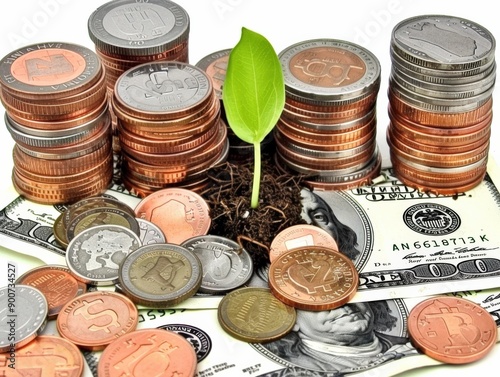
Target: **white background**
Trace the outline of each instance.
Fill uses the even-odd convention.
[[[445,0],[347,0],[343,1],[325,0],[266,0],[176,0],[190,15],[189,55],[191,64],[195,64],[206,55],[219,50],[233,47],[239,41],[242,26],[264,35],[273,45],[277,53],[291,45],[308,39],[325,38],[339,39],[359,44],[374,53],[380,61],[382,70],[382,85],[379,93],[377,115],[378,119],[377,142],[382,152],[384,165],[389,164],[388,148],[385,139],[385,131],[388,123],[387,106],[387,86],[390,69],[389,49],[392,29],[399,22],[407,18],[427,14],[440,14],[466,18],[486,28],[496,37],[500,39],[500,25],[497,12],[491,8],[492,2]],[[0,26],[0,56],[5,56],[19,47],[40,42],[66,42],[80,44],[92,49],[95,47],[89,37],[87,26],[88,17],[98,7],[107,2],[103,0],[19,0],[3,2]],[[402,374],[406,376],[444,376],[451,374],[455,377],[476,375],[487,376],[498,376],[497,363],[500,353],[500,345],[496,345],[493,353],[477,363],[459,366],[441,366],[421,369]],[[5,126],[0,126],[0,151],[2,155],[0,171],[0,193],[11,191],[10,177],[12,166],[11,154],[13,142]],[[500,101],[495,100],[497,89],[494,93],[494,116],[490,149],[490,160],[500,161],[500,149],[497,142],[499,134],[496,112],[500,115]],[[8,204],[10,198],[0,197],[0,204]]]

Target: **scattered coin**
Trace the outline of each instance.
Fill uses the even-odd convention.
[[[213,294],[223,294],[244,285],[251,277],[253,273],[253,262],[250,254],[236,242],[225,237],[210,235],[204,236],[196,236],[185,241],[181,245],[194,253],[201,261],[203,271],[202,282],[198,292]]]
[[[204,199],[198,194],[190,190],[179,188],[167,188],[155,192],[142,199],[137,205],[134,210],[137,218],[142,218],[150,221],[160,227],[169,243],[180,244],[189,238],[201,235],[206,235],[210,228],[211,222],[208,205]]]
[[[310,246],[321,246],[330,248],[338,251],[338,245],[334,238],[327,232],[317,226],[306,224],[298,224],[287,228],[278,233],[272,241],[270,247],[269,256],[271,262],[281,254],[296,248]]]
[[[85,361],[81,352],[73,343],[61,337],[48,335],[39,335],[33,340],[21,348],[15,350],[15,368],[10,368],[7,363],[2,362],[3,356],[8,360],[8,354],[0,355],[0,374],[5,377],[27,375],[27,374],[39,376],[49,375],[54,376],[65,376],[78,377],[82,375]]]
[[[140,235],[139,225],[135,216],[122,209],[113,207],[102,207],[96,208],[88,209],[71,220],[66,227],[66,235],[69,242],[71,242],[73,238],[83,231],[96,226],[105,225],[118,225],[129,229],[138,236]]]
[[[66,262],[71,272],[75,278],[85,283],[95,285],[110,285],[118,280],[119,267],[126,256],[141,246],[141,242],[139,236],[128,228],[118,225],[111,224],[95,226],[83,230],[70,241],[66,251]]]
[[[427,299],[421,302],[411,310],[408,320],[408,330],[410,339],[416,348],[428,356],[445,363],[454,364],[462,364],[469,363],[479,360],[492,350],[497,340],[497,326],[490,314],[479,305],[463,298],[444,296]]]
[[[139,218],[135,218],[138,222],[140,230],[140,234],[141,244],[145,245],[157,243],[167,243],[166,238],[162,231],[158,226],[151,222],[147,220]]]
[[[182,336],[172,331],[160,329],[140,329],[120,337],[107,346],[100,357],[97,370],[99,377],[144,376],[170,376],[176,375],[190,377],[195,375],[197,364],[196,354],[192,345]]]
[[[72,299],[86,292],[87,288],[86,284],[74,278],[70,271],[66,266],[52,265],[46,265],[34,268],[21,275],[16,281],[16,284],[28,285],[39,289],[45,297],[48,303],[48,320],[55,319],[63,306]]]
[[[47,321],[48,309],[47,300],[41,291],[36,288],[26,285],[16,285],[0,288],[0,307],[4,313],[4,319],[0,324],[0,353],[12,351],[12,348],[17,349],[27,344],[38,336],[44,328]]]
[[[285,304],[276,298],[269,289],[265,288],[249,287],[235,289],[231,292],[227,293],[221,301],[218,308],[218,319],[221,326],[227,333],[234,337],[243,341],[255,343],[272,341],[282,337],[292,330],[296,320],[296,312],[294,308]]]
[[[271,264],[269,270],[269,283],[271,290],[275,296],[286,304],[299,309],[318,311],[329,310],[346,304],[354,297],[359,283],[357,271],[352,261],[342,253],[330,248],[318,246],[308,246],[291,250],[278,256]]]
[[[181,302],[194,295],[200,287],[202,279],[202,265],[198,258],[190,251],[184,247],[174,244],[152,244],[142,246],[126,257],[120,265],[119,274],[119,289],[134,302],[149,307],[158,307],[167,308]]]
[[[101,350],[118,337],[135,330],[138,322],[138,311],[133,302],[123,295],[115,292],[96,291],[83,294],[65,305],[57,318],[56,325],[61,336],[69,340],[80,348],[95,351]]]

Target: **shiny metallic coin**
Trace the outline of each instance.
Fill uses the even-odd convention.
[[[202,282],[198,292],[213,294],[223,294],[244,285],[251,277],[253,272],[253,262],[250,254],[236,242],[228,238],[214,235],[207,235],[205,236],[196,236],[185,241],[181,245],[195,254],[201,262],[203,271]]]
[[[271,264],[269,268],[269,283],[271,290],[276,297],[286,304],[299,309],[318,311],[333,309],[348,303],[355,295],[358,285],[358,274],[352,261],[345,255],[333,249],[319,246],[307,246],[291,250],[277,257]]]
[[[148,307],[165,308],[175,305],[193,296],[200,287],[202,279],[202,265],[198,258],[190,251],[183,246],[168,244],[152,244],[143,246],[128,255],[120,265],[119,274],[119,285],[124,294],[137,304],[143,305]]]
[[[99,377],[118,377],[126,375],[133,376],[138,376],[149,371],[157,375],[194,377],[197,369],[197,356],[192,344],[181,335],[175,332],[162,329],[139,329],[118,338],[107,346],[100,357],[97,370]]]
[[[16,376],[21,376],[25,373],[37,373],[41,376],[48,371],[54,371],[55,375],[80,377],[83,373],[85,362],[82,352],[71,342],[59,336],[45,335],[39,335],[33,340],[21,348],[15,350],[15,364],[15,368],[12,368],[6,363],[0,366],[0,374],[5,377]]]
[[[28,285],[37,288],[46,298],[48,305],[48,320],[55,319],[64,305],[71,300],[87,291],[87,287],[85,283],[81,282],[74,278],[70,271],[66,266],[52,265],[45,265],[29,270],[16,279],[16,284]]]
[[[54,222],[53,227],[53,234],[56,240],[58,245],[65,250],[68,246],[68,242],[66,232],[66,227],[64,226],[63,219],[64,213],[61,213],[56,219]]]
[[[296,95],[302,98],[307,98],[315,101],[328,102],[335,101],[337,105],[359,99],[373,91],[379,85],[380,75],[380,64],[377,58],[369,51],[362,47],[349,42],[331,39],[317,39],[297,43],[284,49],[279,55],[283,70],[287,95]]]
[[[41,291],[29,285],[13,285],[0,288],[0,306],[4,312],[5,320],[0,323],[0,353],[9,352],[17,352],[17,349],[22,347],[30,342],[37,337],[44,328],[47,320],[48,310],[47,300]]]
[[[114,224],[108,224],[104,225],[95,225],[83,229],[72,238],[66,250],[66,262],[71,272],[76,279],[85,283],[95,285],[111,285],[118,280],[118,273],[120,265],[126,256],[141,246],[141,241],[138,235],[129,228]]]
[[[452,364],[464,364],[476,361],[487,355],[493,348],[497,340],[497,326],[490,313],[474,302],[462,298],[445,296],[426,299],[410,310],[408,321],[408,331],[411,342],[417,349],[428,356],[445,363]]]
[[[75,218],[88,210],[92,209],[101,208],[117,208],[122,210],[128,213],[132,216],[135,216],[135,212],[129,205],[114,198],[107,196],[102,195],[100,196],[95,196],[86,198],[79,201],[71,204],[67,208],[64,212],[63,219],[63,223],[66,228],[71,221]]]
[[[113,206],[109,207],[106,207],[102,207],[92,208],[85,211],[72,218],[70,222],[66,225],[67,239],[71,242],[73,238],[83,231],[99,225],[118,225],[127,228],[139,237],[140,231],[139,226],[135,217],[126,210]]]
[[[160,243],[167,243],[166,238],[162,231],[158,226],[147,220],[139,218],[137,218],[140,230],[140,239],[142,245],[146,245]]]
[[[195,65],[200,68],[207,73],[208,76],[212,79],[215,92],[218,98],[221,99],[222,97],[222,89],[226,74],[228,61],[232,49],[224,49],[212,53],[200,59]]]
[[[88,19],[88,27],[90,38],[95,44],[97,49],[101,50],[110,55],[139,56],[160,54],[174,48],[188,39],[190,27],[189,16],[185,10],[176,3],[166,0],[151,0],[139,3],[134,0],[120,0],[116,1],[109,1],[95,10]]]
[[[4,56],[0,62],[0,83],[2,90],[25,99],[39,100],[43,98],[49,100],[63,99],[80,92],[93,86],[102,74],[102,66],[98,57],[93,51],[85,47],[70,43],[54,42],[47,42],[25,46]]]
[[[155,224],[161,228],[169,243],[179,244],[192,237],[202,235],[206,235],[211,226],[211,221],[208,204],[200,195],[190,190],[179,188],[168,188],[159,190],[143,199],[138,203],[134,210],[137,218],[143,218]]]
[[[133,302],[123,295],[115,292],[97,291],[92,292],[88,292],[76,298],[65,305],[57,318],[56,324],[59,334],[82,349],[93,351],[103,350],[109,344],[119,337],[128,334],[136,329],[138,321],[138,311]]]
[[[115,96],[115,108],[117,107],[131,116],[149,120],[162,120],[178,118],[188,114],[203,106],[212,98],[213,90],[212,82],[205,72],[198,68],[189,64],[180,62],[160,62],[142,64],[125,72],[116,83],[114,92]],[[171,80],[181,83],[180,87],[172,87]]]
[[[256,343],[267,342],[279,339],[291,331],[296,322],[296,312],[294,308],[285,304],[276,298],[268,288],[246,287],[237,289],[225,295],[219,304],[218,309],[218,320],[220,325],[227,333],[236,338],[245,342]]]
[[[338,245],[332,235],[321,228],[317,226],[306,224],[298,224],[284,229],[275,236],[270,245],[269,256],[271,262],[284,253],[297,248],[309,246],[320,246],[329,248],[338,251]]]
[[[494,36],[484,27],[470,20],[444,15],[422,15],[403,20],[394,27],[391,39],[391,49],[395,51],[406,60],[423,67],[446,71],[454,71],[481,67],[494,60],[495,42]]]

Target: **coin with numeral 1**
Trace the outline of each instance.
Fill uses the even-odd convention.
[[[118,337],[135,330],[138,322],[138,311],[134,303],[125,296],[119,293],[102,291],[96,291],[83,294],[65,305],[59,314],[56,321],[57,328],[61,336],[69,340],[80,348],[95,351],[101,350]]]

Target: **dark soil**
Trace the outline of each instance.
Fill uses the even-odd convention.
[[[269,155],[263,155],[260,191],[258,208],[254,209],[250,206],[253,177],[253,160],[251,159],[239,162],[229,161],[211,170],[209,176],[213,185],[202,193],[210,208],[212,220],[211,233],[234,240],[251,254],[255,269],[269,263],[269,248],[272,241],[279,232],[287,227],[305,222],[301,216],[301,177],[282,173],[274,163],[274,158]]]

